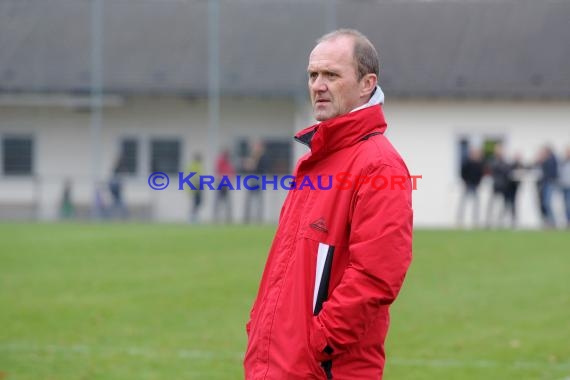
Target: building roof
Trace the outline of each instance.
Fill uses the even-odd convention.
[[[330,30],[331,26],[356,28],[368,36],[377,47],[381,58],[381,83],[388,96],[409,97],[436,97],[561,98],[570,97],[570,0],[337,0],[220,0],[220,80],[222,93],[251,96],[289,96],[305,91],[307,58],[316,38]],[[178,93],[202,97],[208,91],[208,2],[204,0],[105,0],[103,11],[103,83],[106,91],[116,93]],[[91,79],[91,0],[2,0],[0,4],[0,92],[88,92]]]

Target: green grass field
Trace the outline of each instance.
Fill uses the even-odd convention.
[[[242,379],[241,357],[245,346],[244,326],[275,227],[231,227],[171,225],[88,224],[78,225],[54,224],[1,224],[0,229],[0,380],[94,379],[125,380]],[[387,344],[388,362],[385,380],[460,379],[533,379],[570,380],[570,234],[566,232],[455,231],[416,231],[414,243],[414,261],[403,290],[392,310],[392,324]]]

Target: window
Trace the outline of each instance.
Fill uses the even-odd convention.
[[[138,140],[128,138],[121,141],[118,168],[119,173],[135,175],[137,173],[138,159]]]
[[[457,170],[460,174],[462,164],[469,155],[471,151],[475,149],[479,151],[487,171],[488,171],[488,166],[494,158],[496,146],[503,144],[505,139],[504,136],[498,135],[493,135],[472,134],[460,136],[457,142],[458,151]]]
[[[180,164],[180,141],[176,139],[157,139],[152,141],[151,142],[151,171],[156,172],[175,173],[179,172]]]
[[[265,161],[264,168],[264,173],[271,174],[290,174],[291,170],[292,142],[290,138],[280,139],[275,139],[270,139],[258,140],[263,144]],[[257,141],[243,138],[236,141],[236,148],[239,162],[238,171],[247,173],[248,169],[244,167],[244,164],[248,158],[252,155],[253,146]]]
[[[265,141],[266,152],[268,153],[269,159],[269,165],[268,172],[274,174],[290,174],[291,170],[290,166],[291,158],[291,147],[292,143],[290,139],[284,140],[269,140]]]
[[[503,139],[499,138],[485,138],[483,142],[483,155],[485,162],[489,162],[493,160],[495,156],[495,150],[497,145],[502,145],[503,143]]]
[[[2,143],[2,155],[3,171],[4,175],[33,175],[33,141],[31,137],[22,136],[18,137],[14,136],[12,137],[4,137]]]

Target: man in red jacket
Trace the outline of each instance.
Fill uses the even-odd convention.
[[[296,140],[307,145],[311,150],[298,161],[294,174],[295,181],[282,208],[276,233],[247,326],[248,344],[244,362],[246,380],[324,379],[347,380],[381,379],[385,360],[384,344],[389,324],[389,307],[398,295],[412,258],[412,221],[411,184],[408,171],[402,159],[384,135],[386,124],[382,113],[383,94],[377,83],[379,65],[377,51],[366,37],[354,30],[337,30],[321,38],[309,56],[308,85],[315,118],[320,122],[296,134]]]

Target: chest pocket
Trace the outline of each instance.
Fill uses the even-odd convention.
[[[311,191],[307,200],[299,232],[302,237],[339,248],[347,246],[350,230],[348,214],[349,212],[352,192],[335,190],[319,190]]]

